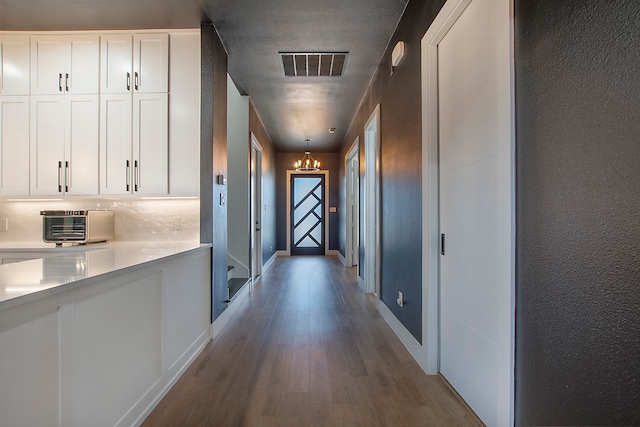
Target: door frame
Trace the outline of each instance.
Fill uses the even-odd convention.
[[[286,210],[287,226],[287,231],[286,256],[291,256],[291,214],[292,216],[291,207],[291,179],[292,175],[324,175],[325,189],[325,207],[324,211],[325,231],[324,235],[325,243],[325,247],[324,256],[329,254],[329,170],[323,170],[312,172],[307,172],[291,170],[286,170],[286,198],[287,206]]]
[[[448,0],[427,31],[421,42],[422,106],[422,245],[423,249],[422,278],[423,343],[418,352],[414,345],[409,346],[411,351],[427,373],[435,375],[439,373],[440,343],[440,215],[439,149],[438,45],[473,0]],[[500,154],[501,160],[498,166],[498,181],[503,192],[501,208],[509,204],[509,212],[501,212],[500,222],[511,221],[508,231],[502,230],[504,236],[500,239],[504,246],[509,246],[508,259],[501,263],[500,274],[509,274],[511,292],[510,299],[510,369],[510,401],[503,404],[508,407],[510,424],[514,421],[514,360],[515,328],[515,124],[514,71],[514,18],[513,1],[509,0],[508,17],[508,41],[498,55],[497,62],[499,81],[509,81],[508,102],[503,94],[501,107],[509,107],[509,134],[499,134]],[[506,257],[506,249],[500,246],[500,255]],[[498,33],[498,39],[504,41],[505,33]]]
[[[261,145],[253,133],[251,133],[250,138],[251,142],[250,147],[250,222],[251,238],[250,247],[251,285],[253,287],[262,275],[262,266],[263,262],[262,247],[262,188],[263,184],[262,177],[262,158],[263,150]],[[256,153],[255,159],[253,155],[254,149]],[[255,170],[251,167],[255,164]]]
[[[380,296],[380,194],[380,104],[378,104],[371,114],[364,127],[364,148],[365,152],[364,191],[364,246],[365,250],[364,259],[364,272],[365,292]],[[370,228],[371,223],[376,225]]]
[[[358,135],[345,156],[346,199],[346,234],[345,263],[346,267],[352,267],[360,264],[359,260],[355,264],[352,259],[359,256],[358,249],[360,243],[354,244],[355,242],[359,242],[359,184],[359,167],[360,163],[359,158],[359,144],[360,138]],[[351,176],[353,164],[351,163],[357,159],[358,169],[356,172],[358,175],[358,188],[354,187]],[[352,227],[354,221],[354,217],[356,218],[357,228]],[[353,199],[354,203],[349,202]]]

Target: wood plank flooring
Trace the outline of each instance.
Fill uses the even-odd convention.
[[[144,422],[143,426],[388,426],[482,426],[481,422],[439,376],[426,376],[376,310],[373,297],[364,295],[357,287],[355,268],[346,269],[336,257],[278,257],[217,338],[209,344]]]

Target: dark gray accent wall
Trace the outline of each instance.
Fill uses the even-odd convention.
[[[227,54],[212,24],[203,24],[201,28],[201,64],[202,70],[201,95],[201,179],[200,208],[201,212],[200,241],[204,243],[212,243],[212,322],[228,305],[224,302],[227,298],[227,212],[226,205],[220,205],[220,194],[226,195],[226,186],[218,185],[215,180],[218,174],[227,174]]]
[[[640,425],[640,39],[640,6],[637,0],[569,0],[515,0],[517,187],[517,229],[515,403],[516,425]]]
[[[287,210],[287,187],[286,176],[287,170],[292,170],[295,162],[301,158],[303,152],[296,153],[276,153],[276,198],[277,210],[276,214],[277,222],[276,226],[277,230],[277,250],[286,250],[287,242],[286,228],[288,219],[286,214]],[[329,194],[328,207],[338,207],[339,192],[338,169],[338,153],[318,153],[312,152],[312,156],[321,163],[321,170],[329,170]],[[329,226],[329,235],[328,250],[338,250],[338,212],[335,213],[329,213],[328,228]]]
[[[276,161],[276,156],[272,141],[267,132],[259,115],[252,102],[250,100],[249,113],[249,128],[262,146],[262,204],[267,208],[262,210],[263,217],[261,226],[262,240],[263,264],[266,264],[276,251],[276,185],[275,181]]]
[[[364,173],[364,126],[379,102],[380,106],[381,167],[381,299],[417,340],[422,342],[422,254],[421,201],[422,195],[421,170],[421,60],[420,47],[421,39],[444,3],[444,0],[428,2],[413,0],[410,1],[345,138],[339,156],[339,177],[341,185],[345,186],[344,156],[356,137],[360,135],[360,158],[361,178]],[[405,57],[391,75],[391,52],[398,41],[405,41]],[[361,228],[359,275],[363,277],[364,260],[363,241],[364,232]],[[403,291],[406,303],[402,308],[397,305],[398,291]],[[339,247],[344,255],[345,234],[341,232]],[[364,199],[364,179],[360,179],[361,207]],[[344,210],[345,197],[341,195],[341,210]],[[360,225],[365,211],[361,209]],[[342,223],[340,229],[345,230]]]

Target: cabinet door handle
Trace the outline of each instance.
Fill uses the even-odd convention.
[[[60,160],[58,163],[58,192],[62,193],[62,163]]]
[[[59,73],[59,91],[62,92],[62,73]]]
[[[130,161],[128,160],[126,160],[126,191],[129,192],[130,190]]]
[[[66,161],[65,164],[65,192],[69,193],[69,184],[70,178],[69,172],[70,166],[69,161]]]
[[[138,162],[136,159],[134,162],[134,191],[138,192],[139,182],[139,167]]]
[[[67,72],[66,74],[65,82],[66,86],[66,90],[68,93],[69,89],[69,75]]]
[[[130,72],[127,72],[127,90],[130,91],[131,87],[131,76]]]
[[[139,88],[139,76],[138,72],[133,73],[135,74],[135,90],[138,90]]]

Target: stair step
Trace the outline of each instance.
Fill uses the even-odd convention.
[[[248,278],[233,278],[228,281],[229,296],[229,300],[233,300],[234,296],[248,283],[250,279]]]

